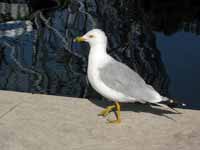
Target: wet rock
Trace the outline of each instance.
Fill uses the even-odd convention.
[[[29,9],[27,4],[21,3],[6,3],[0,2],[0,22],[8,21],[11,20],[24,19],[28,17],[29,13]]]
[[[157,90],[163,94],[167,94],[168,82],[168,77],[160,57],[159,51],[156,46],[155,42],[156,38],[150,26],[146,20],[145,16],[134,1],[111,1],[105,0],[101,1],[89,0],[83,0],[77,1],[73,0],[67,7],[57,8],[52,8],[35,13],[32,22],[34,25],[34,30],[31,35],[31,40],[20,44],[20,46],[14,56],[21,65],[22,67],[10,58],[10,49],[7,47],[7,58],[10,59],[9,65],[5,65],[2,71],[7,70],[7,74],[1,79],[8,82],[0,82],[2,89],[10,89],[12,84],[13,90],[31,92],[43,92],[49,94],[63,95],[81,97],[87,97],[92,98],[97,97],[101,98],[89,85],[86,78],[87,60],[88,52],[89,48],[87,44],[78,44],[73,42],[73,39],[77,36],[81,35],[93,28],[100,28],[104,30],[108,36],[109,44],[108,51],[112,56],[126,64],[136,71],[145,79],[147,83],[152,84]],[[25,48],[30,54],[23,55],[25,45],[30,45]],[[24,84],[26,88],[23,88],[19,85],[24,78]],[[15,47],[19,46],[16,42]],[[13,43],[11,39],[11,45]]]

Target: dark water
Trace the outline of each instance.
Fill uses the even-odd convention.
[[[169,91],[173,97],[176,97],[177,99],[184,100],[191,107],[199,108],[200,106],[200,68],[199,70],[200,64],[200,36],[196,35],[192,33],[180,32],[178,32],[170,36],[166,36],[160,33],[157,33],[157,45],[159,48],[161,52],[163,61],[167,70],[167,72],[170,78]]]
[[[83,3],[72,1],[67,8],[57,8],[43,12],[44,17],[48,18],[47,25],[40,15],[36,15],[32,22],[34,31],[22,32],[18,28],[26,28],[24,21],[15,23],[4,24],[0,23],[0,89],[5,90],[68,96],[95,98],[102,98],[88,84],[86,77],[88,46],[87,44],[78,44],[72,42],[73,38],[82,34],[95,27],[101,28],[106,32],[109,42],[108,52],[117,59],[128,65],[142,76],[146,82],[150,84],[163,95],[179,100],[188,104],[187,108],[196,109],[200,109],[200,69],[199,71],[200,61],[200,5],[198,1],[183,1],[176,0],[172,2],[155,0],[150,2],[142,1],[111,1],[96,1],[90,0]],[[14,36],[9,36],[6,31],[13,30]]]

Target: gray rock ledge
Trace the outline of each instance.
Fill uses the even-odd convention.
[[[105,104],[105,102],[97,102],[84,99],[53,96],[23,93],[0,91],[0,149],[3,150],[81,150],[186,150],[199,149],[200,145],[200,111],[181,109],[177,109],[183,114],[176,114],[170,111],[157,107],[151,107],[143,105],[129,104],[123,105],[122,118],[122,123],[115,125],[106,123],[106,118],[96,116]],[[115,117],[112,113],[109,117]]]

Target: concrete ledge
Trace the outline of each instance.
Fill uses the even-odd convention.
[[[122,112],[122,123],[118,125],[107,124],[106,119],[97,116],[98,112],[102,110],[101,106],[105,106],[105,102],[91,101],[84,99],[62,97],[22,93],[0,91],[0,150],[84,150],[171,150],[184,150],[199,149],[200,145],[200,111],[178,109],[184,114],[176,114],[167,110],[157,107],[152,108],[148,106],[131,104],[122,106],[125,109]],[[109,117],[114,117],[112,113]]]

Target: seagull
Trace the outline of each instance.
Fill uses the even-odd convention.
[[[130,68],[126,65],[116,60],[110,56],[107,52],[107,37],[105,33],[100,29],[93,29],[89,31],[84,35],[74,38],[74,42],[88,42],[90,47],[88,62],[87,75],[89,82],[94,89],[100,94],[109,100],[114,101],[114,105],[109,106],[102,110],[99,115],[106,117],[114,108],[116,111],[116,120],[107,120],[111,123],[121,123],[120,110],[120,103],[127,102],[131,102],[150,103],[157,104],[161,106],[168,107],[163,104],[159,104],[159,102],[166,101],[173,101],[168,98],[160,95],[151,85],[147,84],[141,76],[136,72]]]

